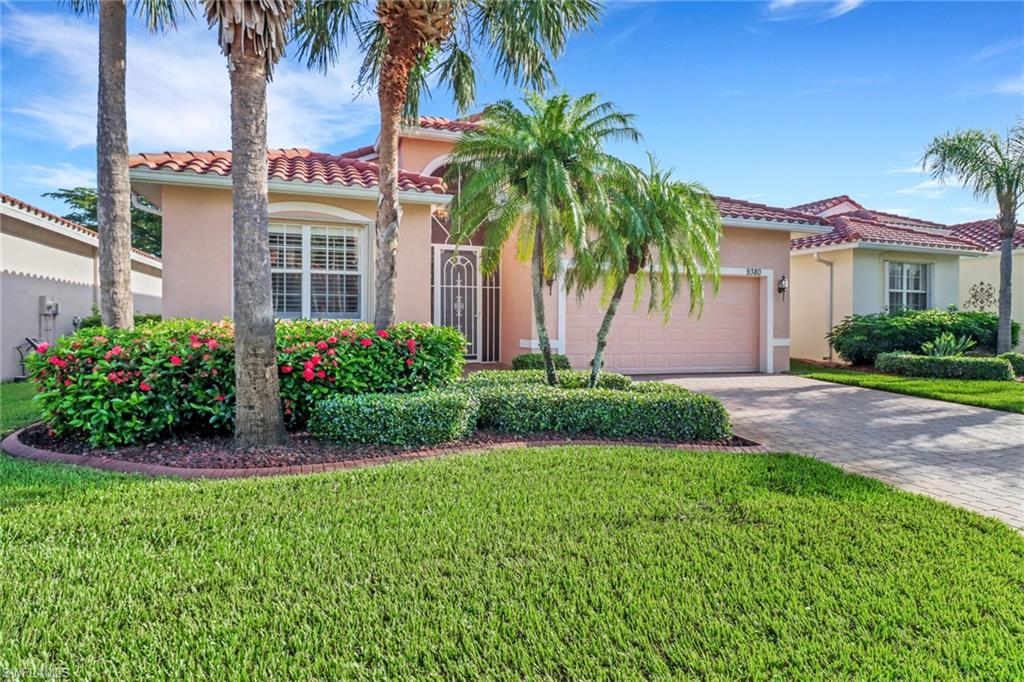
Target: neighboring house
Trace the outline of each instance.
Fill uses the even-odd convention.
[[[725,230],[721,258],[723,277],[719,295],[709,299],[700,320],[688,318],[685,296],[677,302],[671,322],[663,324],[661,315],[625,305],[615,320],[606,355],[607,369],[639,373],[734,371],[784,372],[789,362],[789,302],[779,290],[779,280],[789,274],[789,244],[793,235],[822,233],[832,229],[825,220],[808,214],[718,197]],[[459,120],[423,117],[419,125],[403,128],[399,147],[401,231],[397,260],[396,317],[456,326],[468,337],[467,360],[509,363],[513,357],[536,347],[528,264],[517,261],[513,242],[504,249],[498,273],[481,276],[479,239],[457,247],[451,241],[446,207],[452,198],[442,178],[452,147],[462,134],[477,125],[475,117]],[[299,148],[269,151],[270,246],[275,314],[280,317],[373,319],[373,225],[379,188],[376,144],[332,155]],[[218,319],[232,313],[230,151],[143,153],[131,158],[132,188],[160,207],[163,217],[164,315]],[[588,363],[602,312],[597,291],[581,303],[558,282],[547,295],[547,318],[554,349],[567,353],[575,367]]]
[[[52,342],[56,337],[73,331],[76,319],[91,315],[93,306],[99,304],[99,274],[97,233],[87,228],[49,213],[10,196],[0,194],[0,299],[2,314],[0,377],[6,380],[22,375],[18,347],[27,350],[26,337]],[[132,285],[135,307],[138,312],[158,313],[161,306],[161,260],[150,254],[133,248],[132,257]]]
[[[867,314],[898,309],[943,309],[961,303],[960,272],[969,262],[985,255],[985,250],[970,236],[938,223],[868,209],[847,196],[841,196],[796,206],[792,210],[826,219],[833,227],[828,233],[794,239],[791,246],[792,338],[792,357],[817,360],[834,358],[824,337],[833,326],[850,314]]]
[[[952,225],[950,229],[952,234],[969,240],[979,245],[986,252],[981,258],[962,258],[960,266],[960,304],[963,309],[997,312],[998,307],[1000,246],[999,228],[997,220],[992,219]],[[1024,325],[1024,226],[1018,225],[1013,238],[1011,318]],[[1024,349],[1023,341],[1016,350]]]

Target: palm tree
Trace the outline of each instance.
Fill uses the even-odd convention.
[[[551,284],[562,269],[563,254],[585,251],[588,240],[588,221],[601,221],[608,208],[610,199],[601,176],[625,169],[625,164],[605,152],[602,144],[613,139],[639,140],[639,134],[633,126],[633,115],[619,112],[610,102],[600,102],[594,92],[574,100],[565,94],[546,99],[533,92],[524,98],[525,112],[506,99],[488,107],[480,127],[465,134],[451,151],[450,175],[464,180],[451,208],[456,240],[466,239],[478,229],[484,229],[483,272],[488,273],[497,269],[503,244],[515,233],[520,259],[531,261],[534,316],[548,383],[555,386],[556,381],[543,304],[543,286]]]
[[[995,200],[998,207],[998,222],[1001,241],[997,347],[998,354],[1011,350],[1012,242],[1017,225],[1017,213],[1024,200],[1024,123],[1019,122],[1008,131],[1005,139],[992,131],[970,130],[959,131],[936,137],[924,153],[922,165],[936,180],[943,181],[952,177],[971,189],[977,199]]]
[[[268,227],[267,82],[285,47],[287,25],[294,8],[294,0],[205,0],[207,23],[219,27],[219,43],[228,59],[231,90],[233,273],[234,297],[236,401],[235,443],[240,447],[265,446],[284,442],[285,434],[280,402],[272,301]]]
[[[416,121],[419,98],[431,74],[450,87],[462,113],[475,101],[476,55],[487,51],[506,81],[542,89],[552,78],[551,58],[563,53],[568,37],[587,28],[599,15],[599,0],[409,0],[376,0],[375,20],[363,21],[360,13],[367,12],[362,0],[303,0],[297,9],[294,31],[300,54],[312,66],[324,71],[339,60],[345,41],[355,33],[366,52],[359,79],[364,87],[377,85],[380,114],[380,141],[379,145],[380,193],[376,222],[375,322],[378,329],[394,322],[394,288],[399,230],[398,175],[398,148],[401,120]]]
[[[97,214],[98,248],[102,323],[111,327],[130,328],[134,325],[133,298],[131,287],[131,213],[126,108],[126,36],[127,6],[125,0],[69,0],[70,7],[77,15],[99,13],[97,125]],[[177,0],[134,0],[135,14],[143,16],[151,31],[157,32],[176,25],[177,13]],[[183,5],[191,14],[193,0],[183,0]]]
[[[699,315],[703,308],[705,279],[710,278],[713,290],[717,292],[720,277],[719,244],[722,229],[719,210],[704,186],[672,180],[672,170],[662,170],[653,155],[649,155],[649,171],[621,173],[609,179],[611,206],[606,218],[597,228],[597,237],[589,248],[577,254],[574,264],[567,274],[567,287],[575,288],[580,299],[596,285],[603,282],[603,295],[608,301],[602,323],[597,333],[595,351],[591,364],[590,387],[597,386],[608,334],[628,280],[633,276],[637,281],[633,307],[639,306],[644,283],[650,284],[648,311],[661,310],[667,323],[681,282],[685,278],[689,295],[689,313]]]

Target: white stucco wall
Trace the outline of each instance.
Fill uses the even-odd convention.
[[[887,306],[886,289],[886,262],[892,261],[901,262],[926,263],[930,265],[930,294],[929,307],[939,309],[958,304],[960,296],[959,282],[960,260],[956,255],[914,253],[910,252],[863,249],[856,249],[854,252],[853,309],[854,314],[870,314],[882,311]]]
[[[960,258],[960,267],[959,300],[961,307],[965,307],[970,294],[970,288],[979,282],[991,283],[998,301],[999,281],[999,252],[983,257]],[[1013,256],[1011,285],[1012,289],[1011,318],[1024,325],[1024,249],[1017,249]],[[993,313],[997,311],[997,307],[994,305],[986,310]],[[1024,349],[1024,341],[1017,347],[1017,351]]]

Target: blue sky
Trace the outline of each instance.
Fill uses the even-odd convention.
[[[784,207],[846,192],[870,207],[946,222],[961,222],[995,214],[960,188],[939,186],[915,169],[922,149],[934,135],[962,126],[1004,130],[1024,113],[1024,2],[968,3],[773,0],[765,3],[610,2],[600,27],[572,41],[557,66],[560,88],[574,94],[597,90],[623,110],[637,114],[643,144],[615,146],[617,154],[640,163],[649,148],[682,179],[700,181],[717,193]],[[2,0],[2,191],[59,212],[62,205],[39,195],[56,187],[94,183],[96,19],[74,17],[56,3]],[[213,35],[199,21],[186,21],[175,34],[153,37],[135,23],[130,27],[128,93],[130,144],[132,152],[229,147],[227,74]],[[281,65],[270,88],[270,144],[340,151],[372,141],[377,131],[375,97],[357,94],[352,85],[360,57],[355,52],[327,76],[309,72],[290,59]],[[493,76],[479,85],[480,103],[519,94]],[[422,107],[424,114],[454,115],[448,93],[438,89]]]

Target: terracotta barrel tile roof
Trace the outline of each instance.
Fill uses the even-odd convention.
[[[51,213],[7,194],[0,193],[0,202],[34,215],[38,217],[81,233],[94,239],[98,239],[97,232],[87,227]],[[160,258],[153,254],[133,247],[132,251],[137,254],[159,262]]]
[[[1001,246],[1000,231],[997,219],[988,219],[953,225],[950,229],[951,233],[957,237],[969,240],[984,249],[990,251],[998,250]],[[1024,248],[1024,225],[1018,225],[1014,233],[1012,244],[1013,248]]]
[[[714,199],[718,205],[721,216],[726,217],[755,220],[761,220],[825,226],[830,225],[827,221],[816,216],[789,209],[780,208],[716,195]]]
[[[346,155],[335,155],[313,151],[304,148],[268,149],[268,179],[295,182],[331,184],[353,187],[373,188],[379,185],[379,168],[376,163],[359,160]],[[177,152],[147,153],[131,156],[130,161],[131,168],[226,176],[230,174],[232,156],[230,151],[209,151],[205,152]],[[443,194],[446,187],[440,178],[403,171],[399,172],[399,190]],[[361,150],[353,150],[349,155]]]
[[[453,132],[465,132],[477,128],[482,117],[482,113],[476,113],[460,119],[453,119],[442,117],[437,117],[421,116],[419,120],[420,127]]]
[[[845,194],[799,205],[790,207],[790,210],[805,213],[814,214],[816,215],[842,203],[849,203],[859,209],[864,209],[864,207]]]
[[[962,250],[980,250],[975,243],[953,235],[894,226],[858,214],[871,213],[867,211],[859,211],[830,217],[827,221],[834,226],[830,233],[794,239],[791,244],[793,250],[826,246],[848,243],[864,242]]]

